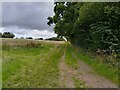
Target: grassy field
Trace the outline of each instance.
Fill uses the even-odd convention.
[[[113,82],[116,83],[118,82],[118,78],[117,74],[118,72],[116,68],[108,68],[108,66],[103,64],[99,64],[98,59],[97,57],[93,58],[92,59],[90,55],[83,55],[83,53],[82,51],[77,49],[66,42],[60,42],[40,41],[28,40],[10,39],[3,39],[2,44],[3,44],[2,49],[2,77],[3,75],[2,80],[3,80],[2,84],[3,88],[50,88],[67,87],[67,85],[71,87],[82,88],[88,87],[87,86],[86,82],[84,81],[78,77],[80,73],[79,72],[80,65],[78,63],[79,59],[83,61],[95,70],[95,73],[103,76],[107,78]],[[63,70],[59,68],[60,63],[62,58],[65,60],[62,63]],[[73,53],[76,55],[77,59],[75,57],[74,59]],[[61,71],[63,73],[61,77],[60,75]],[[65,56],[63,58],[63,56],[65,52]],[[68,82],[73,82],[69,84],[68,83]],[[70,71],[72,72],[67,72]]]
[[[58,85],[59,85],[57,81],[58,77],[58,65],[60,58],[62,54],[62,50],[63,46],[59,46],[62,44],[58,44],[43,42],[38,42],[28,41],[22,40],[18,42],[18,40],[14,40],[15,44],[13,44],[13,40],[11,41],[9,39],[9,43],[8,41],[3,42],[3,79],[3,87],[40,87],[58,87]],[[12,42],[13,45],[11,45],[9,44]],[[23,45],[20,45],[21,44]]]

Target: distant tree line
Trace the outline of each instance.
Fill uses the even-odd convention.
[[[12,33],[8,32],[4,32],[3,35],[0,31],[0,38],[14,38],[16,36]],[[59,37],[53,37],[45,39],[46,40],[57,41],[64,41],[64,39]],[[33,39],[33,37],[29,37],[23,38],[25,37],[20,37],[20,39],[28,39]],[[37,38],[34,40],[45,40],[43,38]],[[16,37],[16,39],[19,39],[19,38]]]
[[[51,38],[46,39],[44,40],[56,41],[66,41],[62,38],[58,37],[53,37]]]
[[[36,38],[36,40],[43,40],[43,38]]]
[[[26,37],[26,39],[34,39],[31,37]]]
[[[0,31],[0,38],[14,38],[16,36],[12,33],[8,32],[4,32],[3,35]]]

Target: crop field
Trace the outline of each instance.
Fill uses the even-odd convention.
[[[1,55],[2,61],[2,72],[2,87],[5,88],[117,88],[118,82],[118,69],[116,68],[110,68],[108,65],[99,63],[99,59],[96,55],[93,59],[90,54],[84,54],[84,53],[80,48],[72,46],[69,42],[61,41],[43,41],[19,39],[3,39],[2,42],[2,57]]]

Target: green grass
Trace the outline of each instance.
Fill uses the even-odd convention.
[[[105,77],[115,83],[118,84],[118,68],[116,67],[117,68],[111,67],[109,65],[102,63],[100,63],[100,57],[99,59],[96,55],[93,59],[93,56],[92,58],[90,54],[79,48],[74,47],[74,51],[73,51],[78,58],[83,61],[94,69],[96,73]],[[84,54],[85,53],[87,54]]]
[[[64,47],[63,45],[58,45],[50,43],[44,43],[42,42],[43,45],[38,45],[38,47],[31,47],[31,48],[20,46],[19,47],[17,46],[12,47],[12,46],[8,48],[3,46],[3,66],[2,64],[3,69],[2,76],[3,74],[2,80],[3,78],[3,88],[35,88],[39,87],[40,88],[49,88],[59,87],[59,71],[58,67],[59,61],[60,60],[63,53],[63,51],[62,51]]]
[[[2,87],[2,40],[0,38],[0,90]]]
[[[79,67],[78,64],[78,60],[73,57],[72,53],[73,47],[72,49],[71,45],[68,44],[66,48],[65,58],[65,62],[67,65],[76,69]]]
[[[76,88],[86,88],[85,84],[86,83],[74,77],[71,79],[73,79],[75,83],[74,84]]]
[[[3,84],[2,82],[3,88],[57,88],[60,86],[59,77],[59,68],[58,66],[63,55],[65,46],[66,46],[65,58],[65,62],[68,66],[77,70],[79,69],[78,60],[83,60],[83,61],[94,69],[96,73],[105,77],[116,83],[118,82],[118,75],[117,77],[118,72],[117,68],[110,67],[106,64],[101,63],[98,61],[100,61],[98,57],[95,56],[94,58],[87,52],[85,52],[84,51],[79,48],[74,47],[71,45],[67,43],[63,44],[64,43],[46,42],[42,41],[24,40],[19,40],[13,39],[15,40],[9,39],[5,39],[4,41],[3,39],[2,54],[0,57],[2,57],[2,61],[0,63],[2,63],[2,76]],[[73,75],[73,80],[76,88],[80,88],[85,87],[85,83],[74,76]],[[78,59],[75,58],[74,55],[76,55]],[[85,55],[84,53],[85,53],[87,54]]]

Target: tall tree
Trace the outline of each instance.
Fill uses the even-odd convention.
[[[48,20],[49,20],[48,25],[52,24],[54,23],[55,25],[54,30],[58,35],[60,37],[64,36],[65,37],[73,44],[79,45],[80,46],[84,48],[89,48],[96,51],[98,48],[103,49],[113,49],[117,50],[119,48],[120,44],[120,6],[118,2],[106,2],[102,3],[98,2],[91,2],[87,3],[77,2],[56,2],[55,5],[54,10],[55,14],[53,17],[49,17]]]

